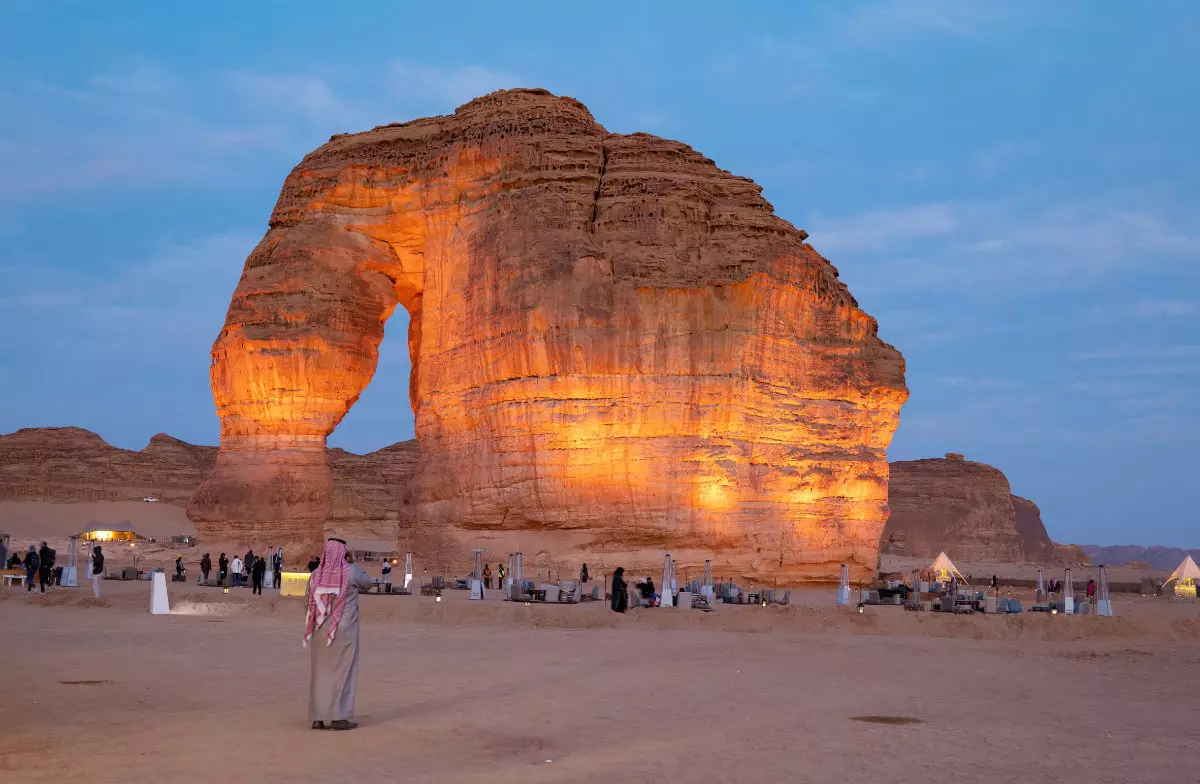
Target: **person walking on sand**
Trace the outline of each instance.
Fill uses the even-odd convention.
[[[52,577],[56,554],[54,550],[48,547],[48,543],[43,541],[38,553],[39,557],[39,568],[38,575],[41,592],[44,593],[47,585],[53,585],[53,581]]]
[[[93,554],[90,560],[91,567],[89,576],[92,582],[93,592],[95,598],[100,598],[100,581],[103,577],[104,573],[104,558],[101,546],[97,545],[93,547]]]
[[[345,540],[330,538],[326,543],[321,562],[309,579],[307,593],[307,610],[303,645],[310,647],[311,667],[309,717],[313,729],[351,730],[358,726],[353,720],[359,648],[358,594],[371,589],[372,581],[354,562],[353,554],[347,551]]]
[[[40,558],[35,545],[30,543],[24,559],[23,564],[26,570],[27,593],[33,590],[35,578],[39,575],[40,562]],[[44,594],[44,585],[41,590]]]
[[[200,562],[200,568],[204,584],[208,584],[212,565],[211,557],[209,553],[205,553]]]
[[[628,606],[628,600],[627,587],[623,578],[624,572],[624,567],[618,567],[613,574],[611,594],[611,609],[616,612],[620,613],[624,613]]]
[[[252,593],[262,595],[263,586],[266,570],[266,561],[264,557],[258,556],[251,568],[252,584]]]

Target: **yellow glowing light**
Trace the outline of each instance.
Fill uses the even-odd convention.
[[[102,530],[96,530],[83,533],[80,537],[86,540],[106,542],[113,541],[126,541],[137,538],[137,534],[132,531]]]
[[[732,504],[732,497],[728,490],[724,487],[715,483],[709,483],[701,486],[699,492],[699,498],[700,506],[707,509],[716,510],[728,509]]]
[[[306,594],[308,582],[310,575],[306,572],[281,572],[280,596],[303,596]]]

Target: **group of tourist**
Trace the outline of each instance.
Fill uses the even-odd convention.
[[[12,570],[24,568],[27,593],[32,591],[36,585],[41,593],[45,593],[47,587],[58,584],[60,572],[56,567],[57,552],[43,540],[39,546],[31,542],[23,557],[15,551],[10,556],[4,543],[0,540],[0,567]],[[97,599],[100,595],[98,582],[103,576],[103,558],[101,546],[93,547],[93,554],[89,559],[86,576],[92,580],[94,593]]]
[[[230,587],[244,587],[248,580],[254,594],[261,595],[269,565],[273,577],[272,588],[280,588],[282,576],[283,560],[281,551],[277,551],[272,554],[270,564],[265,556],[255,555],[252,549],[247,551],[244,558],[235,555],[231,561],[224,552],[220,553],[217,564],[218,568],[218,584],[225,585],[228,579]],[[210,553],[205,553],[199,562],[203,583],[209,583],[213,564]],[[176,561],[177,575],[182,579],[182,555]]]
[[[613,611],[620,613],[625,612],[629,606],[629,587],[624,578],[624,567],[619,567],[614,571],[611,589],[610,606]],[[647,576],[636,583],[633,588],[637,591],[642,602],[650,607],[658,606],[661,599],[652,578]]]

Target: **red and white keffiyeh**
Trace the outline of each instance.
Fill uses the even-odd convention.
[[[309,598],[303,644],[306,648],[317,629],[326,624],[327,645],[332,643],[341,619],[350,576],[349,564],[345,560],[347,550],[345,543],[335,539],[328,539],[320,564],[310,577]]]

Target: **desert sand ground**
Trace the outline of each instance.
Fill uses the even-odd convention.
[[[952,617],[874,606],[862,615],[834,608],[832,590],[797,591],[792,607],[720,606],[710,613],[644,608],[619,617],[599,603],[556,607],[469,600],[452,590],[440,604],[421,596],[362,596],[362,650],[358,694],[358,731],[312,732],[306,722],[308,656],[299,644],[303,609],[299,600],[190,586],[172,587],[172,616],[149,616],[147,582],[107,582],[100,602],[86,589],[59,589],[44,596],[0,589],[3,656],[0,681],[0,781],[212,781],[615,782],[834,781],[1091,782],[1200,780],[1200,739],[1194,722],[1200,699],[1200,603],[1118,597],[1116,617]],[[871,715],[912,717],[920,723],[896,725],[857,721]]]

